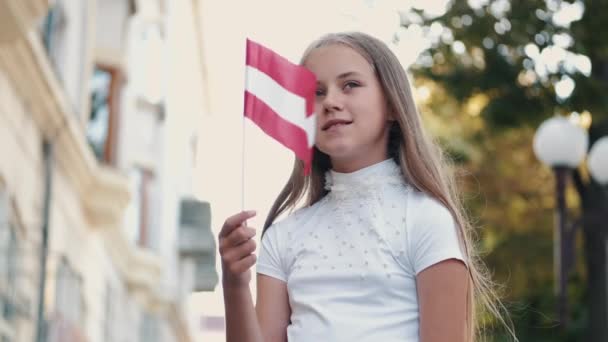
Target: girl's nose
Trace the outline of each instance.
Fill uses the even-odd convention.
[[[324,110],[326,113],[334,111],[339,111],[343,110],[344,107],[343,100],[341,96],[338,92],[334,90],[335,91],[328,91],[324,98],[322,103],[323,105]]]

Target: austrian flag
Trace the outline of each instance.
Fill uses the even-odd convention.
[[[316,117],[313,112],[314,106],[316,83],[316,79],[313,73],[304,67],[291,63],[285,58],[265,47],[248,39],[246,51],[246,75],[244,116],[250,119],[266,133],[294,152],[296,156],[304,162],[306,175],[310,170],[312,161],[313,147],[315,139]]]

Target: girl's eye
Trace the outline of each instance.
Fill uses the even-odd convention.
[[[359,84],[358,83],[353,81],[348,81],[350,82],[346,82],[344,86],[344,89],[351,89],[359,86]]]
[[[315,95],[318,96],[323,96],[325,94],[324,90],[320,89],[318,89],[315,91]]]

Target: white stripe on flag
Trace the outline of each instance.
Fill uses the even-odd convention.
[[[308,147],[312,147],[314,144],[315,132],[316,128],[315,115],[306,116],[306,104],[305,99],[289,91],[283,87],[272,78],[266,74],[253,67],[246,65],[246,90],[268,105],[274,111],[285,120],[301,128],[306,132]]]

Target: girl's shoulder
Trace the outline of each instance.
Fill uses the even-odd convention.
[[[310,219],[319,213],[319,212],[324,206],[326,199],[324,198],[316,203],[310,206],[306,206],[298,208],[289,213],[284,216],[279,218],[269,227],[268,226],[268,231],[272,230],[277,231],[290,231],[296,227],[302,227],[303,224],[310,221]]]
[[[410,224],[417,226],[425,226],[441,224],[453,224],[453,216],[447,207],[435,198],[421,191],[415,190],[417,191],[411,191],[408,201],[408,208],[407,212]]]

